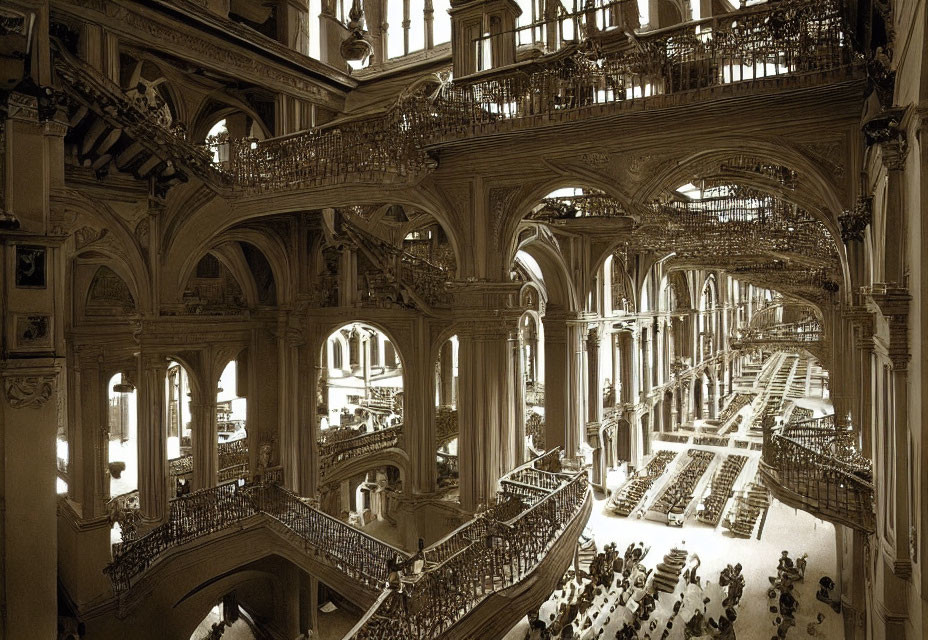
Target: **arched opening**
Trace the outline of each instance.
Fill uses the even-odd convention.
[[[223,637],[239,640],[257,640],[264,636],[257,626],[251,615],[240,607],[235,592],[231,592],[210,610],[191,635],[189,640],[210,640]]]
[[[457,411],[458,367],[458,337],[453,335],[443,343],[435,366],[436,448],[437,482],[440,489],[452,490],[458,483],[458,415]]]
[[[245,370],[235,358],[228,362],[221,373],[216,391],[216,434],[218,454],[217,477],[219,483],[248,477],[247,408]]]
[[[172,481],[173,495],[178,496],[190,493],[192,488],[194,464],[193,449],[193,433],[192,422],[193,416],[191,380],[189,371],[177,361],[171,361],[168,365],[165,380],[167,436],[167,451],[169,471]]]
[[[327,337],[323,351],[321,390],[324,401],[325,413],[319,417],[320,443],[377,431],[402,424],[404,375],[402,364],[392,340],[381,329],[359,322],[345,325],[334,331]]]
[[[109,429],[108,442],[109,495],[114,497],[137,490],[138,479],[137,400],[136,390],[124,373],[117,373],[108,380],[108,425]]]

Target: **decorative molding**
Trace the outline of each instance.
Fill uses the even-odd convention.
[[[40,408],[50,399],[55,387],[57,375],[53,374],[40,375],[4,376],[4,387],[6,398],[11,407],[15,409],[34,408]]]

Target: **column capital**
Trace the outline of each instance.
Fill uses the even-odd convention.
[[[881,151],[883,164],[891,171],[900,171],[904,169],[908,148],[905,130],[901,126],[906,111],[903,107],[882,111],[863,125],[863,130],[868,146],[879,145]]]
[[[859,197],[853,210],[846,210],[838,218],[841,229],[841,234],[842,240],[845,244],[849,244],[854,241],[862,241],[864,237],[864,233],[866,229],[872,222],[872,197],[864,197]]]

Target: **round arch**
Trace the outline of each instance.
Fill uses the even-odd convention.
[[[186,282],[181,276],[191,271],[195,265],[191,256],[204,254],[225,233],[246,222],[291,213],[337,207],[382,204],[386,199],[392,203],[418,208],[432,216],[442,228],[454,252],[459,278],[463,271],[465,254],[462,250],[457,227],[434,199],[422,191],[402,190],[384,192],[382,184],[377,190],[361,185],[342,185],[337,189],[313,191],[314,202],[307,202],[307,195],[299,190],[266,195],[256,198],[243,198],[232,202],[209,193],[194,192],[191,197],[178,199],[170,208],[170,222],[163,241],[165,256],[163,272],[163,292],[169,296]]]
[[[502,212],[503,218],[498,224],[500,244],[505,253],[506,260],[503,267],[510,265],[520,247],[519,236],[519,226],[527,215],[548,195],[558,190],[567,188],[588,189],[595,189],[616,200],[628,211],[632,211],[631,198],[626,194],[618,191],[614,184],[593,176],[579,176],[561,175],[541,183],[529,191],[506,211]]]
[[[810,207],[801,198],[794,203],[806,209],[808,213],[824,224],[833,241],[838,257],[841,274],[843,295],[849,301],[851,296],[851,277],[846,247],[842,241],[838,217],[845,208],[837,185],[823,173],[813,160],[797,150],[762,139],[750,138],[738,138],[709,149],[703,149],[664,164],[664,168],[657,170],[652,178],[639,187],[634,194],[634,202],[649,202],[655,199],[664,191],[690,181],[704,171],[707,164],[743,156],[745,148],[750,148],[758,157],[793,170],[809,181],[811,189],[821,201],[821,206]],[[768,188],[760,187],[774,197],[794,201],[782,192],[773,192]],[[732,182],[739,182],[738,178],[733,178]]]
[[[545,293],[546,306],[555,306],[565,311],[572,312],[581,310],[581,302],[563,257],[548,244],[533,238],[519,247],[518,251],[524,252],[536,261],[541,271]],[[519,259],[518,252],[514,255],[513,262]]]

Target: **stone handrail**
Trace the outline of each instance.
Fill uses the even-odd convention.
[[[402,430],[402,424],[349,438],[319,445],[320,473],[323,478],[328,474],[338,465],[348,460],[365,456],[380,451],[401,446]]]
[[[813,436],[802,432],[788,431],[784,434],[774,432],[769,420],[765,420],[764,441],[761,470],[768,479],[768,486],[783,500],[794,505],[797,501],[806,509],[823,518],[866,531],[874,531],[874,514],[873,510],[874,488],[869,479],[868,470],[860,470],[828,452],[825,435],[817,434]],[[787,496],[777,490],[777,486],[786,489]],[[795,434],[800,439],[794,439],[791,434]],[[815,448],[821,444],[825,449]]]
[[[408,581],[403,592],[390,591],[345,638],[355,640],[425,640],[440,637],[489,596],[520,582],[545,558],[547,551],[580,512],[589,493],[586,471],[564,478],[559,487],[507,520],[496,519],[491,511],[482,514],[425,551],[427,558],[440,557],[440,561],[427,567],[424,572]],[[511,499],[499,500],[499,504],[511,504]]]
[[[264,515],[282,524],[334,567],[371,589],[380,588],[386,580],[388,563],[395,557],[408,558],[407,554],[360,531],[308,505],[293,493],[273,484],[240,485],[232,483],[182,496],[171,501],[168,520],[135,541],[113,545],[114,559],[104,570],[111,580],[114,593],[118,595],[128,591],[135,580],[170,550],[186,543],[233,526],[252,516]]]

